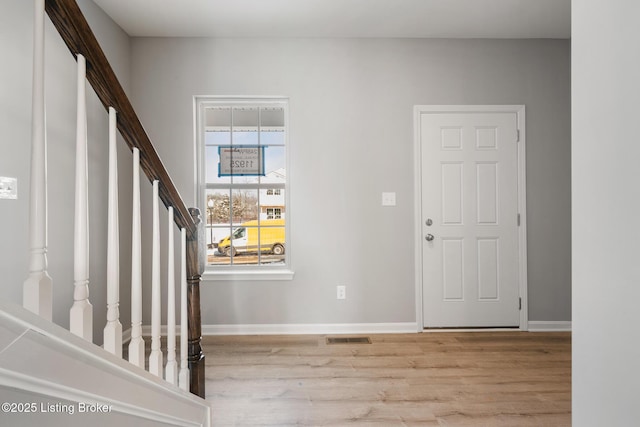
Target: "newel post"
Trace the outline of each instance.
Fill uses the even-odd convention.
[[[205,246],[204,230],[199,208],[189,208],[190,213],[197,227],[197,232],[187,236],[187,279],[188,287],[187,291],[188,315],[188,360],[190,376],[190,392],[204,398],[205,396],[205,359],[201,345],[201,339],[202,335],[201,328],[200,287],[201,276],[204,271],[206,255]]]

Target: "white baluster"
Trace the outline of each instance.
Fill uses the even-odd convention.
[[[162,378],[163,355],[161,349],[161,295],[160,272],[160,238],[159,215],[159,180],[153,180],[153,223],[152,228],[153,232],[152,247],[152,297],[151,332],[151,352],[149,358],[149,372]]]
[[[44,78],[44,19],[45,11],[44,0],[35,0],[32,96],[32,132],[30,186],[29,237],[30,248],[29,275],[23,285],[23,303],[24,307],[50,321],[52,320],[52,280],[47,271],[47,153]]]
[[[107,266],[107,323],[104,329],[104,349],[119,357],[122,357],[122,326],[119,319],[119,236],[117,159],[116,140],[116,110],[110,106],[109,111],[109,174],[108,207]]]
[[[75,200],[74,249],[74,302],[70,312],[70,330],[75,334],[91,342],[93,334],[92,328],[93,310],[89,300],[89,247],[88,202],[87,140],[86,97],[86,64],[84,56],[77,54],[78,71],[77,82],[77,118],[76,141],[76,167]]]
[[[133,203],[132,226],[132,267],[131,290],[131,340],[128,347],[129,355],[129,361],[135,365],[144,369],[145,363],[145,345],[142,336],[142,276],[141,271],[142,267],[141,254],[141,228],[140,205],[140,171],[139,160],[140,156],[139,149],[133,147]]]
[[[174,242],[174,212],[173,207],[168,207],[168,276],[167,318],[167,362],[165,370],[165,379],[171,383],[177,385],[178,381],[178,367],[176,359],[176,318],[175,295],[175,275]]]
[[[188,348],[188,333],[187,300],[187,287],[186,256],[186,231],[183,227],[181,230],[181,261],[180,280],[181,286],[180,309],[181,316],[180,327],[180,362],[179,383],[179,387],[188,392],[189,390]]]

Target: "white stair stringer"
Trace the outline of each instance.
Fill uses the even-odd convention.
[[[0,425],[95,426],[142,427],[151,426],[211,427],[211,407],[206,401],[175,386],[129,363],[53,324],[19,306],[0,303],[0,401],[3,405],[0,417]]]

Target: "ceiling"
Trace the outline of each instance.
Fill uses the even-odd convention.
[[[571,0],[126,0],[92,0],[132,37],[299,37],[466,38],[570,38]]]

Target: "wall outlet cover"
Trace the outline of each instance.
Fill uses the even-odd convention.
[[[382,206],[396,206],[396,193],[394,192],[383,192],[382,195]]]

